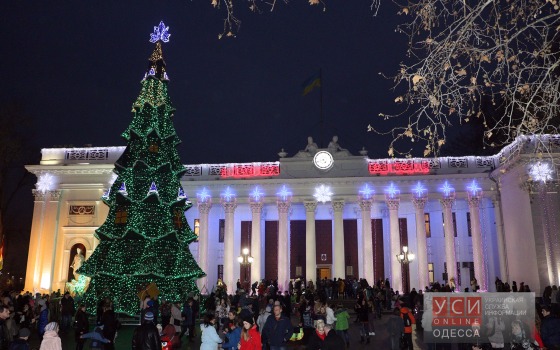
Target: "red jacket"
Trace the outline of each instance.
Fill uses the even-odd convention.
[[[245,341],[243,333],[242,331],[240,343],[241,345],[240,349],[243,350],[261,350],[262,348],[261,336],[259,332],[257,331],[256,326],[257,325],[253,325],[253,327],[249,329],[248,334],[249,334],[249,338]]]
[[[404,328],[404,333],[412,333],[412,324],[416,324],[415,319],[413,315],[407,307],[403,307],[400,309],[401,313],[400,315],[404,323],[404,314],[408,314],[409,319],[410,317],[411,324],[410,326],[406,326],[406,324]]]

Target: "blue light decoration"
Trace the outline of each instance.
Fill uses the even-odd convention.
[[[314,196],[318,203],[319,202],[324,203],[332,200],[332,196],[333,194],[329,186],[326,186],[323,184],[318,187],[315,188],[315,192],[313,196]]]
[[[361,196],[362,199],[366,199],[367,200],[371,199],[373,195],[375,192],[373,188],[370,188],[368,184],[366,183],[359,192]]]
[[[231,201],[235,200],[235,195],[229,186],[228,186],[225,191],[221,194],[222,200],[224,200],[226,202],[233,202]]]
[[[148,75],[151,76],[155,76],[155,70],[152,66],[152,68],[150,68]]]
[[[283,185],[283,186],[280,191],[280,192],[277,193],[277,195],[282,201],[286,201],[291,197],[292,193],[288,191],[288,190],[286,186],[287,185]]]
[[[545,183],[548,181],[552,180],[553,169],[552,169],[548,163],[545,163],[540,161],[530,166],[529,174],[533,181]]]
[[[393,182],[391,182],[389,187],[385,188],[385,192],[388,197],[391,198],[395,198],[400,194],[400,190],[395,186]]]
[[[264,192],[261,192],[259,186],[256,186],[252,192],[251,192],[250,196],[255,202],[259,202],[264,195]]]
[[[185,199],[189,200],[188,199],[182,187],[180,187],[178,191],[177,201],[178,200]]]
[[[125,182],[123,182],[120,187],[118,191],[123,195],[126,196],[128,195],[126,188],[126,186]]]
[[[197,193],[197,197],[200,202],[206,202],[209,198],[210,200],[211,196],[205,187],[204,189],[203,187],[202,191]]]
[[[108,200],[110,196],[111,189],[110,188],[102,195],[102,199]]]
[[[448,181],[446,181],[442,187],[439,189],[444,193],[445,197],[450,197],[450,195],[453,195],[455,191],[455,189],[449,185]]]
[[[165,43],[169,42],[170,34],[168,25],[167,28],[162,20],[157,27],[154,27],[154,31],[150,36],[150,42],[155,43],[160,40]]]
[[[154,194],[158,194],[157,186],[156,186],[155,182],[152,182],[150,186],[150,188],[148,192],[148,195]]]
[[[476,182],[476,180],[473,180],[472,183],[467,186],[467,188],[469,192],[472,196],[478,196],[482,190],[478,185]]]
[[[427,189],[423,186],[421,182],[419,181],[416,185],[416,186],[412,188],[412,190],[417,198],[423,198],[425,193],[427,192]]]
[[[169,78],[166,72],[164,72],[163,76],[163,80],[169,81]]]

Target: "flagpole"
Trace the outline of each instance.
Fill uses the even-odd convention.
[[[322,70],[320,67],[319,72],[320,86],[320,148],[324,148],[324,128],[323,109],[323,83],[322,74]]]

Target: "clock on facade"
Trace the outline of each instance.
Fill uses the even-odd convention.
[[[334,162],[334,160],[332,154],[326,151],[320,151],[315,154],[315,155],[313,159],[313,162],[316,167],[321,170],[328,170],[333,166]]]

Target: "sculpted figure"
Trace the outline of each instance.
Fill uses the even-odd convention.
[[[316,153],[318,148],[317,144],[314,142],[312,137],[310,135],[308,138],[308,143],[305,148],[304,151],[304,152],[308,152],[312,154]]]
[[[78,280],[78,279],[80,275],[76,272],[82,265],[85,259],[80,248],[77,248],[77,252],[71,265],[70,266],[71,269],[73,269],[73,274],[75,279]]]
[[[328,148],[329,152],[333,153],[343,151],[348,151],[345,149],[341,148],[339,144],[338,143],[338,136],[334,135],[336,136],[333,136],[332,141],[329,143]]]

